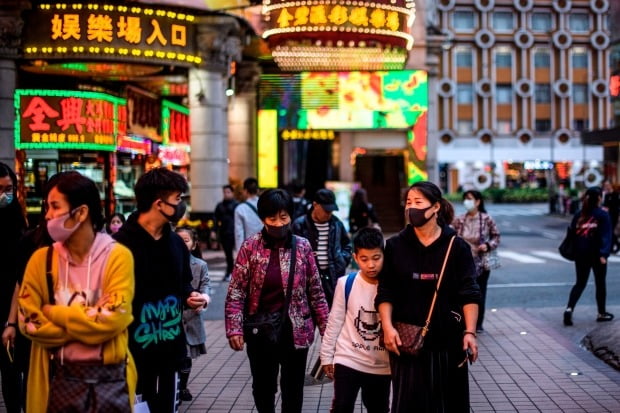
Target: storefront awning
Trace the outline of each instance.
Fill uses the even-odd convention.
[[[614,127],[616,128],[605,129],[583,132],[581,138],[582,144],[587,145],[602,145],[608,143],[620,143],[620,127]]]

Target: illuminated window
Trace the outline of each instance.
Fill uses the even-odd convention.
[[[493,15],[493,19],[492,23],[494,31],[512,31],[514,28],[514,17],[513,13],[509,12],[494,12]]]
[[[548,32],[552,27],[552,21],[551,14],[547,13],[533,13],[531,21],[532,27],[533,32]]]
[[[589,15],[582,13],[571,13],[569,16],[569,29],[573,32],[581,32],[579,33],[589,32]]]
[[[457,123],[457,133],[461,135],[472,134],[473,132],[473,121],[471,120],[458,120]]]
[[[551,120],[549,119],[536,119],[535,122],[535,130],[538,132],[547,132],[551,130]]]
[[[453,28],[458,31],[472,31],[475,26],[474,15],[472,11],[456,11],[453,15]]]
[[[513,92],[512,91],[512,86],[509,84],[497,84],[496,87],[496,104],[508,104],[512,103]]]
[[[548,49],[537,49],[534,53],[534,67],[537,68],[549,68],[551,59],[550,53]]]
[[[463,47],[457,47],[455,51],[456,67],[462,67],[471,68],[473,65],[473,58],[471,49]]]
[[[472,104],[473,100],[473,87],[471,83],[458,83],[457,86],[457,104]]]
[[[496,50],[495,55],[495,63],[496,67],[508,68],[512,67],[512,54],[509,48],[501,47]]]
[[[543,84],[537,83],[535,86],[535,102],[538,103],[550,103],[551,99],[551,86],[548,84]]]
[[[497,120],[497,130],[498,134],[509,134],[513,132],[512,121],[510,120]]]
[[[588,68],[588,57],[586,49],[583,47],[575,47],[572,51],[572,55],[571,60],[573,68],[577,69],[580,68]]]
[[[580,104],[587,103],[588,85],[586,84],[574,84],[572,90],[573,103]]]

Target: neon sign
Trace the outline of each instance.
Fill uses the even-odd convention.
[[[610,79],[610,85],[609,83],[610,93],[611,97],[615,98],[619,96],[620,96],[620,75],[612,75]]]
[[[140,60],[151,63],[155,61],[189,66],[201,63],[201,57],[187,52],[194,50],[193,40],[194,36],[193,23],[196,17],[184,13],[148,7],[96,4],[59,4],[40,4],[33,12],[28,15],[24,31],[24,53],[27,58],[65,58],[86,57],[99,60],[106,59]]]
[[[116,150],[116,139],[119,134],[125,134],[127,114],[125,99],[119,98],[99,92],[88,92],[53,90],[19,89],[15,91],[14,104],[16,113],[15,130],[15,146],[19,149],[40,148],[90,149],[112,151]]]
[[[281,131],[280,135],[283,141],[284,140],[335,140],[335,132],[332,130],[287,130],[289,129]]]
[[[162,100],[162,134],[164,144],[175,143],[189,145],[190,143],[189,120],[189,109],[185,107],[166,100]]]

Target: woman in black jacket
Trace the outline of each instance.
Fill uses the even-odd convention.
[[[602,322],[612,320],[614,316],[606,311],[606,283],[607,259],[610,255],[612,240],[611,224],[609,214],[600,207],[602,199],[602,190],[598,187],[592,187],[587,190],[583,198],[583,208],[574,215],[570,226],[576,232],[576,257],[575,261],[576,277],[576,282],[570,293],[567,307],[564,313],[563,322],[565,326],[573,326],[572,317],[574,308],[586,286],[591,269],[594,274],[598,312],[597,321]]]
[[[451,249],[422,351],[416,356],[401,354],[399,347],[402,343],[401,338],[393,323],[397,321],[424,326],[437,285],[443,262],[451,240],[457,233],[446,224],[451,223],[454,213],[451,204],[443,198],[438,187],[430,182],[417,182],[408,189],[405,210],[409,223],[405,229],[387,241],[384,262],[375,303],[381,317],[385,346],[390,352],[390,361],[393,386],[392,413],[401,413],[414,411],[433,412],[470,412],[467,358],[472,362],[478,358],[478,348],[476,340],[476,328],[480,290],[475,281],[475,268],[470,248],[464,240],[456,236]]]

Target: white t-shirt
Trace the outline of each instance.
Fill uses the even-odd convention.
[[[349,275],[342,276],[338,280],[326,330],[322,340],[320,355],[322,365],[333,364],[340,364],[359,371],[372,374],[385,375],[390,374],[389,357],[388,351],[378,343],[382,331],[379,313],[375,310],[374,301],[377,291],[377,284],[371,284],[365,281],[358,272],[352,286],[347,303],[345,303],[345,285]]]

